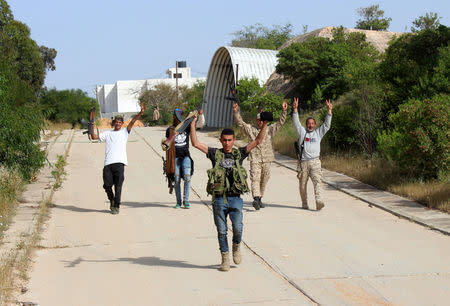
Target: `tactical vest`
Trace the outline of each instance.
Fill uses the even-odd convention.
[[[247,184],[247,174],[245,169],[239,162],[241,158],[241,152],[237,149],[233,148],[232,153],[232,158],[235,162],[233,167],[229,170],[232,172],[233,181],[231,185],[227,175],[227,169],[223,168],[220,164],[224,160],[225,154],[222,150],[218,149],[215,154],[215,166],[211,169],[207,170],[208,178],[207,189],[206,187],[207,193],[212,195],[213,199],[217,196],[223,196],[226,202],[225,194],[242,194],[248,192],[249,188]]]

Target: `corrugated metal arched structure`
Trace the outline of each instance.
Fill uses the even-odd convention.
[[[258,78],[261,85],[265,83],[270,76],[275,70],[277,63],[277,51],[245,48],[232,47],[226,46],[218,49],[214,55],[209,68],[204,95],[204,99],[207,103],[203,105],[207,127],[224,127],[231,126],[233,122],[232,101],[225,99],[231,95],[231,88],[235,88],[236,72],[236,64],[238,64],[238,79],[246,77],[250,78],[254,77]]]

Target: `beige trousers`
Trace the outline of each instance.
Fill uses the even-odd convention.
[[[266,185],[270,177],[270,170],[271,162],[253,162],[253,160],[250,164],[250,173],[251,185],[252,197],[263,197]]]
[[[322,178],[321,163],[319,158],[314,160],[304,161],[300,161],[298,164],[298,174],[297,176],[299,180],[299,189],[303,207],[304,206],[307,206],[308,201],[307,200],[307,187],[308,179],[311,178],[314,187],[315,197],[316,202],[319,201],[323,202],[321,197],[322,189]]]

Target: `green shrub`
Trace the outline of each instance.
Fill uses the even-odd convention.
[[[450,123],[449,119],[450,111],[450,95],[441,94],[436,96],[431,99],[423,100],[411,99],[407,103],[400,105],[398,112],[391,115],[389,119],[394,128],[392,131],[379,133],[377,140],[380,151],[387,157],[397,163],[400,168],[405,171],[408,175],[421,177],[426,179],[435,178],[442,180],[448,180],[450,168]]]
[[[0,165],[0,232],[6,228],[8,222],[13,211],[17,200],[21,192],[23,185],[23,181],[17,171],[12,171]]]
[[[261,86],[257,78],[254,77],[250,79],[246,78],[241,79],[237,88],[240,101],[241,102],[240,107],[244,120],[248,120],[251,124],[256,118],[258,111],[262,110],[272,112],[274,116],[274,120],[278,120],[282,108],[283,96],[268,92],[265,86]]]
[[[341,150],[355,150],[359,149],[356,134],[357,136],[356,124],[355,126],[356,114],[351,104],[345,103],[341,103],[333,106],[333,112],[331,126],[330,130],[326,134],[324,138],[330,148],[330,149]],[[323,111],[320,116],[321,120],[323,121],[327,111]]]
[[[81,122],[81,119],[89,120],[90,111],[95,99],[89,97],[86,93],[79,89],[61,90],[52,89],[44,92],[40,100],[40,103],[43,107],[46,119],[59,123],[64,122],[75,124]],[[99,108],[97,103],[94,103],[96,107],[96,112],[98,115]]]
[[[450,94],[449,79],[450,75],[449,71],[450,47],[450,28],[446,26],[442,25],[437,28],[432,28],[416,33],[410,33],[402,35],[391,42],[384,55],[383,60],[380,65],[380,76],[387,85],[387,90],[390,95],[387,101],[394,112],[397,112],[399,105],[412,98],[421,99],[426,99],[440,93]]]
[[[24,179],[30,180],[34,174],[42,165],[45,158],[43,150],[41,151],[38,143],[40,139],[40,129],[44,121],[39,107],[33,102],[34,96],[33,89],[16,75],[11,67],[5,62],[0,60],[0,125],[2,128],[0,135],[0,163],[4,166],[10,169],[16,169]]]
[[[375,48],[371,44],[367,42],[365,34],[361,33],[345,33],[343,28],[340,27],[333,30],[333,40],[322,37],[310,37],[301,43],[293,43],[288,47],[281,50],[277,55],[279,59],[276,68],[277,73],[280,73],[291,80],[295,86],[295,91],[294,95],[300,98],[301,109],[315,109],[322,106],[322,100],[328,98],[335,99],[344,93],[352,89],[352,85],[358,77],[368,78],[367,73],[359,73],[362,71],[372,71],[377,62],[379,55]]]

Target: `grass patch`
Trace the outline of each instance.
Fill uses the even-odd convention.
[[[58,155],[57,160],[51,173],[55,180],[52,190],[46,199],[43,198],[39,204],[39,211],[36,216],[33,226],[30,232],[24,232],[20,235],[20,239],[15,248],[3,256],[0,260],[0,306],[16,304],[13,298],[17,292],[26,290],[25,285],[28,280],[28,272],[32,264],[32,260],[33,252],[39,244],[44,225],[49,216],[49,209],[55,205],[51,203],[55,190],[61,186],[65,172],[64,168],[66,161],[72,142],[72,137],[64,155]]]
[[[49,201],[53,196],[53,190],[48,200],[41,201],[40,208],[35,226],[31,233],[24,233],[21,235],[21,239],[18,243],[16,248],[2,258],[1,257],[0,272],[0,305],[10,305],[14,303],[11,298],[17,290],[19,288],[28,280],[28,272],[32,263],[31,259],[34,248],[37,245],[41,238],[40,233],[41,233],[45,222],[48,217],[48,205]]]
[[[442,182],[436,181],[428,181],[430,182],[405,183],[398,185],[389,187],[389,191],[399,195],[412,198],[416,201],[425,204],[430,208],[437,209],[450,213],[450,184]]]
[[[4,231],[8,228],[11,218],[14,213],[18,198],[19,198],[23,190],[24,186],[24,181],[17,172],[12,170],[8,170],[4,167],[0,167],[0,241],[3,236]]]
[[[368,158],[362,154],[340,153],[331,152],[324,141],[321,147],[321,160],[323,168],[347,175],[368,184],[376,187],[413,200],[425,205],[430,208],[437,209],[450,213],[450,184],[447,182],[435,181],[429,181],[425,182],[406,177],[401,173],[397,167],[390,162],[377,157]],[[295,151],[293,143],[298,140],[297,133],[293,125],[289,123],[289,118],[286,123],[276,135],[274,141],[275,150],[282,154],[296,158]],[[301,115],[300,122],[304,123],[309,114]]]
[[[326,154],[321,157],[322,165],[324,168],[344,174],[376,187],[413,200],[425,205],[430,208],[438,209],[450,213],[450,184],[445,182],[433,181],[415,181],[414,179],[405,177],[393,164],[388,161],[375,157],[368,159],[360,154]]]
[[[51,172],[51,174],[55,180],[53,185],[54,189],[59,189],[62,185],[63,180],[66,173],[64,169],[64,168],[66,164],[66,160],[64,156],[62,155],[58,155],[57,157],[57,161],[53,167],[53,169]]]
[[[275,150],[282,154],[289,156],[296,159],[296,154],[294,146],[294,142],[298,140],[298,136],[296,130],[292,124],[286,123],[277,133],[274,138],[274,146]]]

